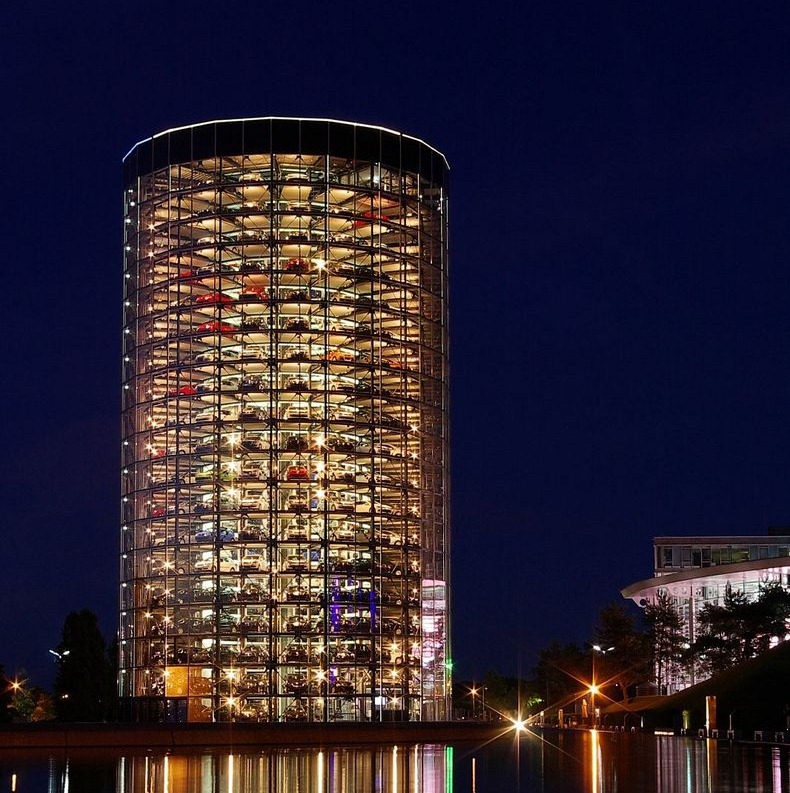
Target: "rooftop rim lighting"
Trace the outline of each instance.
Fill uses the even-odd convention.
[[[234,123],[252,121],[299,121],[318,122],[336,124],[344,124],[349,126],[377,130],[400,136],[419,143],[442,157],[446,167],[449,171],[449,164],[443,153],[421,139],[380,125],[374,125],[329,118],[264,116],[260,117],[225,119],[217,119],[166,129],[147,138],[142,139],[132,146],[122,159],[124,162],[137,147],[149,141],[179,131],[216,124]]]

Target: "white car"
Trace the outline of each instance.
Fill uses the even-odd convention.
[[[353,523],[342,523],[331,531],[331,536],[333,540],[343,542],[353,542],[356,538],[356,529]]]
[[[309,494],[303,490],[298,490],[287,497],[285,505],[285,509],[299,511],[308,509],[310,502]]]
[[[209,552],[194,561],[192,566],[194,572],[213,572],[216,570],[215,559],[215,553]],[[219,558],[219,572],[238,572],[239,566],[237,561],[228,551],[221,551]]]
[[[252,571],[256,572],[268,569],[268,564],[265,557],[260,551],[252,549],[248,549],[241,558],[240,563],[240,569],[243,571]]]
[[[359,454],[380,455],[391,456],[393,453],[392,447],[386,444],[371,443],[370,441],[361,441],[355,445],[355,452]]]
[[[265,474],[265,469],[262,469],[261,464],[251,461],[246,461],[242,463],[238,478],[241,481],[257,481],[262,479]]]
[[[299,541],[308,541],[310,534],[310,525],[309,521],[303,518],[297,518],[288,524],[285,531],[285,538],[290,541],[298,542]]]
[[[222,349],[221,353],[212,347],[196,355],[194,359],[196,363],[212,363],[218,361],[221,357],[223,361],[236,360],[241,357],[239,351],[228,347]]]
[[[331,480],[337,480],[347,482],[353,482],[358,473],[353,465],[334,463],[328,463],[320,474],[320,479]]]
[[[318,559],[308,559],[306,554],[295,553],[287,556],[285,560],[285,569],[289,572],[300,572],[317,571],[321,569],[323,563]]]
[[[240,441],[240,447],[246,451],[255,452],[264,451],[270,448],[269,434],[265,432],[250,432],[243,435]]]
[[[383,503],[375,503],[368,500],[356,502],[355,510],[357,514],[367,514],[376,513],[380,515],[392,515],[394,512],[393,508],[387,504]]]
[[[309,567],[308,559],[304,555],[298,554],[291,554],[286,557],[285,564],[285,569],[290,572],[306,572]]]
[[[262,488],[247,488],[239,501],[239,508],[243,510],[252,511],[266,511],[269,507],[269,490]]]
[[[307,403],[294,402],[286,406],[283,412],[283,420],[290,421],[308,421],[311,419],[313,412]]]
[[[194,423],[209,422],[218,420],[225,421],[235,421],[239,413],[238,406],[219,409],[215,406],[211,406],[203,409],[195,414],[192,420]]]

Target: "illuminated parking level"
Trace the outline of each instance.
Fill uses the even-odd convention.
[[[389,130],[323,120],[255,119],[219,122],[172,130],[140,143],[125,157],[121,597],[121,694],[128,719],[204,721],[247,720],[271,721],[428,720],[447,718],[450,683],[448,669],[447,165],[442,155],[422,142]]]

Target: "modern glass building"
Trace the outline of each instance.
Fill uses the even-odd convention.
[[[448,506],[447,162],[441,153],[419,140],[390,130],[338,121],[268,118],[214,122],[166,131],[136,145],[124,159],[124,276],[120,688],[127,718],[194,721],[251,720],[269,721],[438,720],[449,716],[449,529]]]
[[[756,600],[765,585],[772,584],[790,588],[790,535],[787,527],[772,527],[768,536],[663,536],[654,538],[654,577],[635,583],[621,591],[624,598],[632,600],[641,607],[654,603],[662,596],[667,597],[683,621],[685,634],[689,644],[698,638],[700,610],[709,605],[722,605],[728,589],[741,593],[750,601]],[[706,679],[695,669],[676,665],[664,670],[660,693],[670,694]]]

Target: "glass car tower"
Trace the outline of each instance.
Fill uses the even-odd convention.
[[[449,717],[448,533],[447,164],[442,154],[417,139],[385,129],[336,121],[269,118],[212,122],[164,132],[136,145],[124,159],[124,282],[121,554],[120,563],[120,689],[126,717],[135,720],[226,721],[438,720]]]

